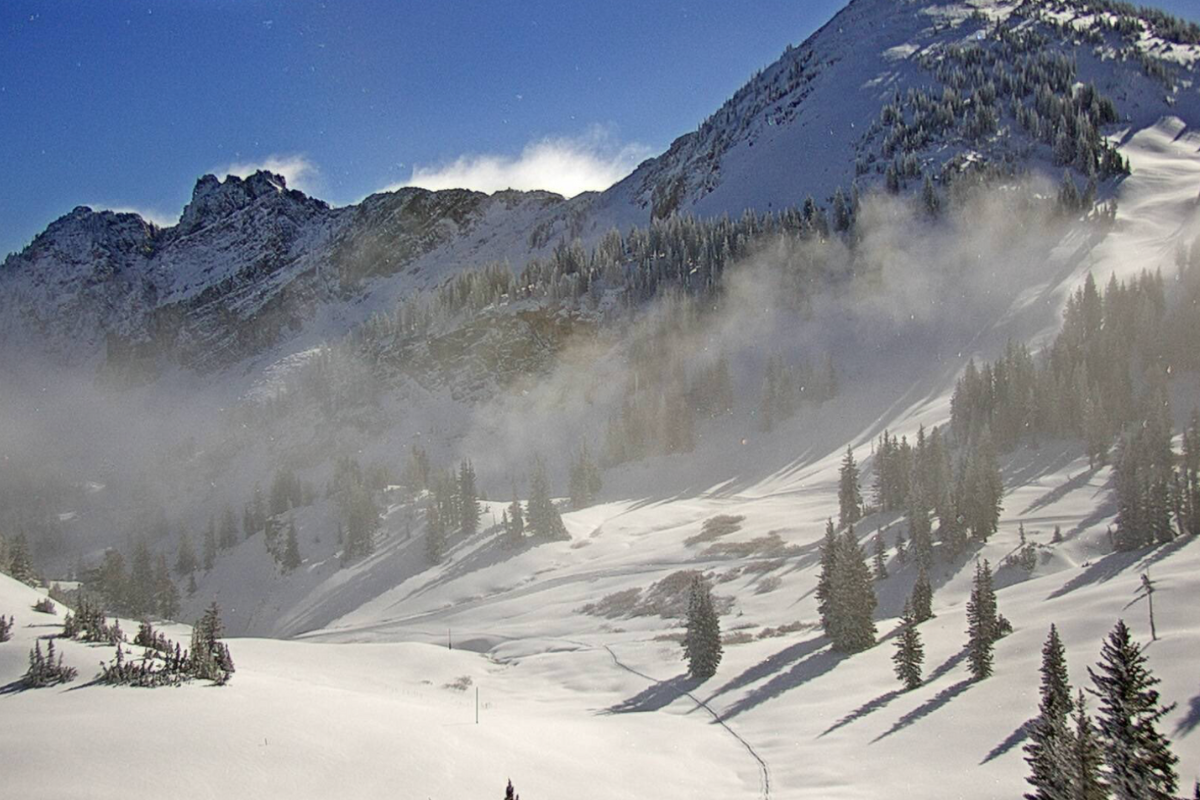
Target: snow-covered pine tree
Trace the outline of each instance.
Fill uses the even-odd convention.
[[[481,511],[479,505],[475,471],[470,461],[464,460],[460,465],[458,484],[458,500],[460,531],[465,536],[473,535],[478,529],[479,520]]]
[[[982,680],[992,675],[994,642],[999,637],[996,601],[989,562],[985,559],[981,562],[977,562],[972,591],[967,605],[968,631],[968,663],[971,674],[975,680]]]
[[[299,548],[297,532],[294,519],[289,521],[286,537],[284,550],[281,562],[281,567],[285,573],[290,573],[301,566],[302,560]]]
[[[425,547],[426,558],[430,564],[440,564],[445,555],[446,547],[446,530],[438,503],[431,497],[427,503],[425,511],[426,530]]]
[[[690,584],[686,624],[686,631],[683,643],[684,658],[688,663],[689,674],[695,678],[706,679],[714,675],[721,660],[722,654],[719,621],[708,584],[702,576],[696,575]]]
[[[1087,713],[1084,690],[1079,690],[1075,703],[1075,727],[1071,740],[1070,762],[1067,769],[1071,788],[1070,800],[1106,800],[1110,797],[1108,785],[1102,779],[1101,772],[1104,762],[1104,756],[1093,724]]]
[[[154,580],[154,604],[156,613],[163,619],[175,619],[180,612],[180,597],[178,589],[171,578],[165,554],[160,553],[157,557]]]
[[[14,619],[11,615],[6,619],[0,614],[0,643],[6,642],[10,640],[14,623]]]
[[[932,588],[926,572],[923,567],[919,573],[911,593],[911,601],[915,622],[918,624],[932,618]]]
[[[210,517],[210,523],[205,532],[204,541],[203,566],[205,571],[211,571],[214,565],[217,553],[217,543],[215,529],[211,522]]]
[[[1089,669],[1094,688],[1089,690],[1099,699],[1097,726],[1107,768],[1106,778],[1116,800],[1170,800],[1177,788],[1178,778],[1175,767],[1179,759],[1170,751],[1169,742],[1155,726],[1174,706],[1160,706],[1158,691],[1152,687],[1161,682],[1151,674],[1141,646],[1133,640],[1123,620],[1119,620],[1103,645],[1097,671]]]
[[[535,538],[545,541],[567,540],[570,538],[562,521],[561,517],[550,496],[549,484],[544,463],[539,459],[535,460],[530,483],[530,496],[528,501],[527,524],[529,531]]]
[[[874,576],[876,580],[883,580],[887,578],[888,574],[885,557],[886,553],[886,547],[881,533],[877,532],[873,540],[873,566]]]
[[[524,514],[521,503],[517,495],[515,481],[512,487],[512,501],[508,507],[509,535],[511,542],[515,545],[520,544],[524,538],[525,530],[525,523]]]
[[[834,647],[844,652],[858,652],[872,646],[875,642],[876,629],[872,618],[877,604],[871,572],[866,561],[866,556],[856,537],[853,526],[849,526],[838,539],[835,552],[832,594],[834,620],[833,633]]]
[[[834,621],[833,600],[833,588],[836,557],[836,548],[837,540],[833,521],[828,519],[820,551],[820,557],[821,569],[815,591],[822,628],[827,636],[833,638]]]
[[[897,678],[904,684],[907,690],[918,688],[922,680],[922,665],[924,658],[924,652],[912,607],[911,601],[906,601],[901,623],[901,633],[897,639],[896,650],[893,656]]]
[[[175,567],[176,575],[181,578],[187,575],[194,573],[197,568],[197,558],[188,533],[184,531],[181,536]]]
[[[1074,738],[1067,721],[1072,708],[1071,691],[1068,680],[1064,648],[1056,628],[1052,625],[1042,651],[1041,679],[1039,713],[1029,727],[1029,741],[1023,748],[1031,771],[1026,780],[1034,789],[1024,796],[1029,800],[1058,800],[1072,797],[1074,788],[1070,768],[1074,751]]]
[[[839,477],[839,526],[843,527],[857,523],[862,516],[862,507],[863,503],[859,479],[859,472],[850,446],[848,445],[841,465]]]

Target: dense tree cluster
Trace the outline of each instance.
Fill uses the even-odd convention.
[[[343,548],[341,559],[343,565],[362,559],[374,553],[376,542],[375,538],[380,522],[380,512],[373,494],[380,486],[369,483],[369,477],[355,458],[343,456],[337,460],[327,493],[338,506]]]
[[[39,584],[39,579],[34,568],[26,536],[22,531],[10,539],[0,535],[0,571],[16,580],[31,586]]]
[[[99,565],[85,571],[82,578],[89,591],[98,597],[103,606],[113,613],[134,617],[156,616],[170,620],[179,613],[180,593],[171,576],[165,553],[154,555],[144,538],[134,543],[128,563],[120,551],[112,548],[106,551]]]
[[[1139,419],[1157,401],[1168,364],[1164,323],[1168,310],[1162,275],[1145,273],[1128,283],[1112,278],[1101,293],[1090,275],[1067,302],[1062,331],[1036,360],[1023,345],[1011,343],[1001,358],[980,368],[972,362],[956,386],[951,405],[952,430],[959,440],[987,427],[997,448],[1003,453],[1020,444],[1056,437],[1084,438],[1094,464],[1105,463],[1110,441],[1124,426]]]
[[[821,569],[816,592],[823,630],[832,641],[835,648],[844,652],[857,652],[874,645],[876,630],[873,617],[877,602],[870,569],[867,565],[865,554],[851,525],[838,535],[830,519],[821,550]]]
[[[74,611],[66,614],[63,624],[62,636],[71,639],[78,639],[85,642],[100,643],[116,645],[123,641],[125,637],[117,619],[110,623],[100,605],[86,595],[81,593],[77,601]]]
[[[1088,715],[1082,690],[1073,698],[1068,680],[1065,650],[1056,628],[1052,625],[1043,651],[1039,714],[1028,726],[1029,742],[1024,748],[1030,773],[1027,779],[1033,790],[1025,795],[1029,800],[1056,800],[1061,797],[1100,800],[1114,796],[1120,800],[1171,800],[1178,786],[1177,759],[1156,725],[1173,707],[1162,707],[1155,685],[1160,681],[1151,674],[1142,647],[1133,641],[1124,622],[1119,620],[1103,645],[1098,669],[1089,671],[1093,685],[1088,691],[1100,700],[1095,723]]]

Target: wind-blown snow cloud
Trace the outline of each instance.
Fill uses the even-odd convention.
[[[272,155],[260,161],[238,162],[213,170],[216,175],[232,175],[244,178],[260,170],[282,175],[290,189],[296,189],[310,195],[315,187],[316,179],[320,171],[316,164],[304,156],[299,154],[285,155]]]
[[[414,186],[433,190],[464,188],[490,193],[506,189],[551,191],[569,197],[588,191],[598,191],[606,189],[628,174],[653,151],[648,147],[637,143],[619,144],[604,128],[596,127],[579,137],[550,137],[529,143],[518,156],[483,154],[464,155],[449,163],[436,166],[416,165],[409,181],[387,187],[386,192],[406,186]]]

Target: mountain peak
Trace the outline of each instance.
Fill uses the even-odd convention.
[[[288,189],[285,176],[264,170],[259,170],[244,178],[234,175],[227,175],[223,181],[212,174],[206,174],[199,178],[194,187],[191,201],[185,208],[181,217],[179,227],[180,232],[186,234],[204,227],[211,221],[260,203],[280,203],[311,204],[326,208],[324,203],[295,190]]]

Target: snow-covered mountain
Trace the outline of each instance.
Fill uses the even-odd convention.
[[[855,0],[814,35],[759,73],[708,119],[608,191],[568,200],[546,193],[401,190],[369,197],[357,205],[337,209],[288,189],[280,175],[200,179],[178,224],[161,230],[134,215],[76,208],[0,265],[0,329],[6,350],[47,350],[72,363],[105,363],[120,373],[144,373],[166,361],[207,372],[268,350],[286,356],[290,341],[341,336],[377,311],[390,311],[415,289],[434,287],[462,268],[505,259],[513,268],[577,238],[591,245],[614,226],[622,230],[676,213],[712,217],[800,206],[809,195],[828,208],[837,191],[868,190],[882,184],[891,165],[911,192],[925,175],[940,184],[973,166],[1058,171],[1053,143],[1016,112],[1019,105],[1041,108],[1043,128],[1053,123],[1036,94],[1046,68],[1070,71],[1052,91],[1062,98],[1085,84],[1116,107],[1116,119],[1104,122],[1104,133],[1127,136],[1167,115],[1200,121],[1199,45],[1182,32],[1130,17],[1126,8],[1101,3],[992,0],[958,3]],[[985,103],[991,108],[981,130],[972,127]]]
[[[1108,0],[959,2],[854,0],[827,26],[763,71],[706,122],[607,192],[567,200],[545,193],[398,190],[337,209],[288,189],[277,175],[200,180],[178,226],[160,230],[134,216],[77,209],[0,267],[0,330],[6,355],[50,348],[61,359],[128,379],[93,408],[49,380],[26,392],[34,432],[0,429],[6,471],[54,435],[84,440],[106,426],[102,457],[68,458],[72,492],[27,479],[23,506],[50,515],[45,561],[65,573],[77,557],[84,573],[138,538],[174,566],[186,543],[200,564],[177,575],[185,621],[219,601],[238,670],[230,686],[141,691],[96,686],[20,691],[27,650],[61,621],[30,610],[40,593],[0,576],[0,614],[16,614],[16,636],[0,650],[1,749],[23,753],[8,778],[25,793],[78,794],[79,779],[47,744],[66,736],[92,796],[125,796],[131,759],[150,759],[177,778],[186,797],[221,793],[228,774],[259,796],[477,796],[513,779],[524,797],[1014,797],[1026,790],[1023,750],[1036,709],[1040,648],[1051,623],[1064,635],[1072,684],[1081,688],[1118,616],[1149,640],[1140,574],[1154,574],[1160,639],[1147,650],[1171,711],[1159,722],[1180,759],[1181,794],[1200,770],[1200,703],[1192,667],[1200,638],[1191,604],[1197,588],[1197,537],[1115,552],[1115,467],[1092,463],[1079,437],[1046,438],[1002,454],[1003,506],[996,532],[959,549],[941,540],[931,567],[934,618],[921,625],[927,656],[922,686],[902,692],[891,662],[901,612],[920,571],[893,543],[911,525],[906,510],[871,510],[856,530],[862,544],[885,539],[873,648],[841,654],[821,632],[816,592],[826,520],[838,517],[839,466],[848,449],[862,466],[865,492],[881,467],[880,434],[908,437],[950,422],[956,378],[1024,342],[1039,359],[1062,326],[1064,308],[1090,275],[1101,284],[1161,272],[1168,307],[1187,297],[1180,264],[1200,258],[1200,103],[1196,79],[1200,32]],[[500,531],[512,498],[529,503],[534,456],[547,462],[551,491],[563,495],[582,444],[607,462],[595,504],[562,510],[567,539],[515,544]],[[688,679],[680,655],[681,620],[669,609],[693,571],[707,575],[723,611],[724,661],[709,681]],[[1015,630],[996,644],[995,675],[975,682],[965,665],[966,610],[976,558],[997,566],[998,605]],[[475,533],[450,532],[436,558],[429,553],[440,472],[470,458],[487,495]],[[1195,363],[1135,377],[1169,399],[1176,429],[1200,399]],[[349,476],[368,488],[372,548],[347,556],[360,521],[339,482]],[[862,199],[850,230],[814,211],[741,217],[854,195]],[[1115,203],[1115,211],[1055,205],[1063,171]],[[113,648],[62,640],[61,651],[86,681]],[[703,377],[725,374],[731,399],[691,416]],[[121,716],[186,720],[175,739],[112,723]],[[792,413],[771,418],[779,370],[798,375]],[[270,506],[274,479],[290,474],[278,512],[254,521],[256,499]],[[298,563],[284,568],[281,542],[294,533]],[[533,256],[551,259],[517,280],[511,276]],[[917,199],[927,180],[941,216]],[[619,453],[629,439],[662,444]]]

